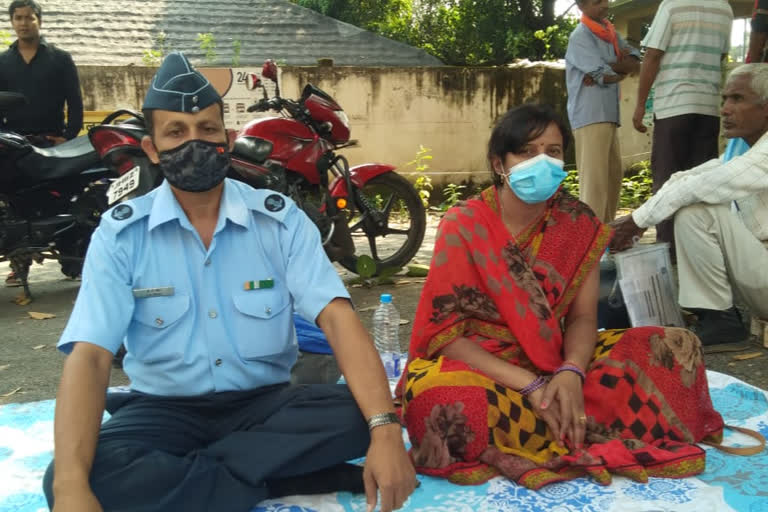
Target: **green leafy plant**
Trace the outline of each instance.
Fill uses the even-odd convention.
[[[462,198],[463,191],[467,186],[453,183],[446,185],[443,190],[443,195],[444,199],[440,206],[441,211],[445,211],[457,204]]]
[[[650,198],[652,194],[652,187],[653,183],[652,174],[649,161],[643,161],[631,166],[624,178],[622,184],[620,200],[620,207],[625,208],[637,208]]]
[[[631,166],[623,178],[622,183],[619,205],[620,208],[637,208],[650,198],[652,194],[652,174],[649,161],[642,161]],[[563,189],[575,197],[579,197],[579,192],[578,169],[572,169],[567,172],[567,175],[563,182]]]
[[[563,182],[563,186],[564,190],[575,197],[579,197],[579,192],[578,169],[572,169],[567,171],[567,175]]]
[[[555,0],[291,0],[299,5],[384,36],[422,49],[449,65],[499,65],[525,58],[532,60],[563,58],[566,50],[568,37],[579,19],[571,15],[555,16]]]
[[[0,49],[4,49],[9,47],[12,43],[13,42],[12,38],[11,33],[6,31],[0,30]]]
[[[358,258],[356,271],[357,270],[358,276],[350,279],[345,282],[349,285],[354,284],[359,284],[368,287],[387,284],[394,284],[394,276],[399,273],[402,269],[401,267],[393,267],[378,269],[376,264],[372,257],[363,253]],[[378,271],[378,275],[374,276]]]
[[[558,25],[552,25],[543,30],[535,30],[533,36],[544,44],[544,51],[543,58],[547,60],[552,60],[556,58],[555,54],[552,51],[552,47],[553,39],[559,29]]]
[[[384,207],[384,198],[380,193],[376,193],[376,194],[369,198],[370,199],[372,200],[373,204],[377,210],[382,210]]]
[[[232,67],[239,67],[240,63],[241,51],[242,44],[240,40],[234,40],[232,44],[233,53],[232,62]]]
[[[145,49],[143,53],[142,59],[142,63],[146,66],[159,66],[163,59],[163,54],[159,50],[151,49]]]
[[[206,63],[211,64],[215,63],[217,59],[216,46],[216,42],[213,33],[197,33],[196,42],[198,43],[200,48],[204,53]]]
[[[167,54],[169,50],[167,38],[167,34],[164,32],[160,32],[155,36],[153,48],[143,50],[142,63],[147,66],[159,66]]]
[[[427,208],[429,205],[429,201],[433,188],[430,177],[426,175],[419,175],[414,184],[414,188],[416,189],[424,207]]]
[[[418,193],[425,208],[429,206],[429,201],[431,193],[433,189],[431,178],[425,174],[429,168],[429,163],[433,158],[430,153],[431,149],[420,145],[416,155],[415,159],[406,164],[407,167],[413,167],[415,172],[419,175],[415,181],[414,186]]]

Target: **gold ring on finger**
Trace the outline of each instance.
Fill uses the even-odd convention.
[[[578,418],[581,423],[586,423],[587,421],[587,417],[586,415],[582,415]]]

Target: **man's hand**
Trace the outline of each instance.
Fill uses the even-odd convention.
[[[544,394],[541,404],[541,409],[547,411],[553,407],[559,407],[560,435],[560,440],[568,439],[574,448],[581,449],[584,439],[586,423],[581,377],[573,371],[563,371],[554,376],[544,390]]]
[[[644,105],[638,104],[633,115],[632,120],[634,128],[641,133],[647,132],[647,127],[643,123],[643,119],[645,115],[645,109]]]
[[[66,142],[67,139],[63,137],[57,136],[50,136],[50,135],[45,138],[55,145],[62,144],[60,143]]]
[[[78,488],[69,488],[64,492],[55,492],[55,500],[52,512],[103,512],[103,509],[86,481],[83,486],[77,486]]]
[[[390,512],[401,508],[415,488],[416,482],[415,470],[403,443],[400,424],[392,424],[375,427],[371,433],[371,443],[366,458],[363,475],[368,512],[372,511],[376,507],[378,490],[381,496],[381,512]]]
[[[635,73],[640,70],[640,63],[638,59],[629,55],[629,49],[622,50],[622,57],[614,63],[610,65],[614,72],[625,75]]]
[[[588,87],[590,86],[594,86],[596,83],[592,76],[586,73],[583,79],[583,84]]]
[[[618,218],[609,224],[615,229],[614,235],[609,245],[612,252],[620,252],[633,247],[635,237],[641,237],[647,228],[642,228],[637,226],[631,214]]]

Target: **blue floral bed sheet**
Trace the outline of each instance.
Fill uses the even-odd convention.
[[[496,478],[481,486],[457,486],[435,478],[419,476],[422,484],[409,499],[403,510],[415,512],[497,512],[506,511],[529,512],[709,512],[768,512],[768,450],[751,457],[739,457],[708,449],[706,472],[696,477],[677,480],[653,478],[648,484],[638,484],[624,478],[615,478],[611,486],[603,487],[586,478],[548,486],[539,491],[530,491],[501,478]],[[41,478],[52,455],[54,401],[48,401],[0,406],[0,512],[43,512],[47,509],[40,487]],[[721,412],[727,423],[760,431],[764,436],[768,436],[768,393],[729,376],[709,371],[708,375],[712,397],[717,410]],[[364,496],[340,493],[317,496],[291,497],[261,502],[251,512],[365,512],[366,506]],[[726,432],[726,442],[730,444],[752,444],[752,440],[740,434]]]

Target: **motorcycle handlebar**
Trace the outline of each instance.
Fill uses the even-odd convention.
[[[246,108],[247,112],[253,112],[257,111],[262,112],[270,110],[280,110],[283,108],[285,99],[277,98],[268,99],[264,98]]]
[[[308,122],[312,120],[308,112],[304,109],[302,104],[291,100],[277,97],[269,99],[264,98],[246,108],[247,112],[263,112],[271,110],[280,111],[284,109],[289,113],[291,117]]]
[[[126,109],[119,109],[106,116],[100,124],[105,125],[112,123],[116,119],[124,115],[127,115],[136,119],[143,121],[144,119],[142,114],[132,110]]]

